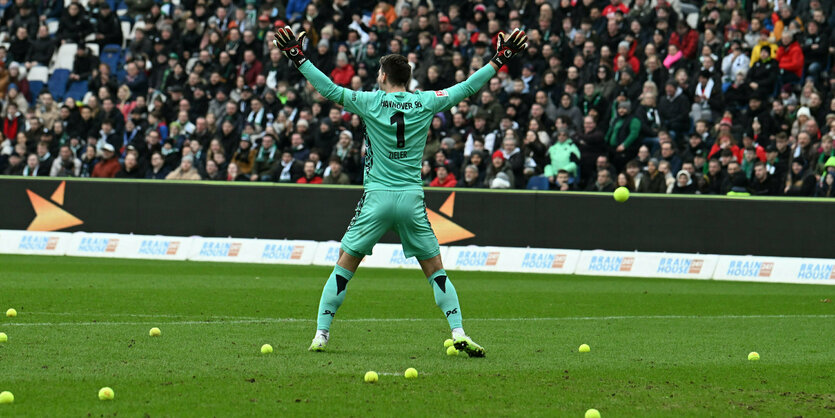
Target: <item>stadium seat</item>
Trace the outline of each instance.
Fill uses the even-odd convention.
[[[109,44],[104,46],[104,48],[101,52],[100,57],[100,62],[107,64],[110,68],[112,74],[115,74],[120,66],[122,51],[121,46],[113,44]]]
[[[51,76],[48,81],[48,86],[49,90],[53,97],[57,101],[61,101],[64,97],[66,92],[67,86],[67,82],[70,74],[70,70],[66,69],[56,69]]]
[[[88,90],[88,83],[85,79],[71,83],[66,92],[65,97],[70,97],[77,101],[82,100],[84,96]]]
[[[30,105],[34,106],[36,104],[39,94],[44,87],[45,82],[39,81],[30,81],[29,84],[31,95]]]
[[[548,178],[544,176],[534,176],[529,179],[526,188],[530,190],[549,190],[550,184]]]
[[[52,68],[54,70],[61,69],[72,70],[74,62],[76,53],[78,48],[77,44],[73,43],[68,43],[60,46],[60,47],[57,53],[57,57],[54,64]]]
[[[27,79],[30,83],[34,81],[39,81],[43,83],[47,82],[49,75],[48,68],[45,66],[36,66],[29,69]]]
[[[122,21],[121,24],[121,28],[123,36],[123,41],[122,45],[123,49],[126,46],[127,42],[130,37],[131,33],[131,23],[126,21]]]
[[[138,29],[144,29],[145,25],[143,20],[137,20],[134,24],[131,30],[129,35],[129,39],[133,39],[135,35],[135,31]]]
[[[54,35],[57,33],[59,26],[59,21],[56,19],[50,19],[46,21],[46,22],[48,29],[48,31],[50,35]]]

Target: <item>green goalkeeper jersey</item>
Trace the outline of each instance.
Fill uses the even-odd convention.
[[[362,117],[366,127],[366,150],[364,184],[365,190],[422,190],[421,171],[422,159],[430,125],[435,114],[448,110],[483,87],[496,72],[492,65],[486,65],[466,80],[445,90],[422,92],[402,92],[386,93],[382,91],[370,92],[355,91],[338,86],[334,83],[308,60],[298,68],[311,84],[325,97],[343,106],[346,110]]]

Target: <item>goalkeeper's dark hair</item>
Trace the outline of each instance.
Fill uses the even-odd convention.
[[[407,60],[404,56],[397,54],[391,54],[385,56],[380,59],[380,62],[383,73],[387,76],[389,85],[406,87],[411,79],[411,68]]]

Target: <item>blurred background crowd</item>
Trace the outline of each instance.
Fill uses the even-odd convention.
[[[495,52],[498,32],[522,28],[529,35],[529,49],[504,68],[480,91],[451,110],[435,116],[428,134],[421,174],[426,186],[609,191],[620,185],[644,193],[835,196],[835,78],[830,57],[835,51],[833,2],[817,0],[437,0],[176,0],[0,0],[0,102],[0,173],[8,175],[101,177],[346,184],[362,184],[364,151],[364,121],[318,95],[286,58],[271,45],[274,28],[287,25],[308,33],[305,55],[337,84],[356,90],[375,90],[379,57],[394,53],[406,56],[413,68],[412,90],[441,90],[463,80],[484,65]]]

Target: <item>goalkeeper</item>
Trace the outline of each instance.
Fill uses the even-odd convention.
[[[465,81],[445,90],[422,92],[410,92],[405,89],[411,79],[411,69],[405,57],[394,54],[381,57],[377,80],[380,90],[375,92],[354,91],[338,86],[306,59],[302,50],[305,35],[302,31],[297,38],[290,27],[276,29],[274,43],[294,64],[320,94],[363,118],[366,128],[366,153],[364,173],[364,193],[359,201],[354,215],[342,240],[339,258],[324,287],[319,304],[317,330],[309,350],[323,351],[328,341],[330,325],[346,294],[346,288],[364,256],[371,254],[374,246],[386,231],[393,230],[400,235],[405,257],[415,256],[434,291],[435,301],[449,322],[455,347],[473,357],[483,357],[486,351],[466,335],[462,327],[462,315],[455,289],[443,268],[438,241],[427,218],[421,179],[421,162],[428,131],[434,115],[448,110],[483,87],[506,62],[527,47],[527,35],[517,28],[510,35],[500,34],[496,54],[488,65],[480,69]]]

